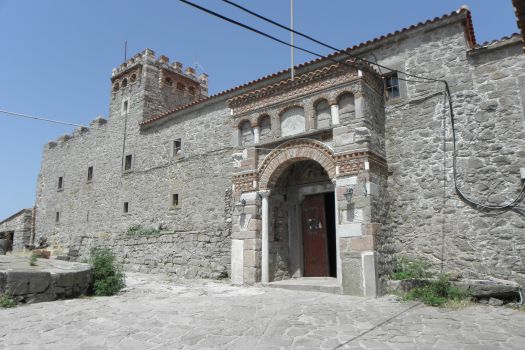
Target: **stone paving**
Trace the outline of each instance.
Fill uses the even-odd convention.
[[[457,311],[432,308],[416,303],[400,303],[388,298],[371,299],[311,292],[302,292],[270,288],[236,287],[227,284],[207,281],[169,281],[165,276],[132,274],[128,276],[128,286],[120,295],[113,297],[97,297],[26,305],[11,309],[0,309],[0,349],[230,349],[460,349],[525,349],[525,312],[489,306],[473,306]]]

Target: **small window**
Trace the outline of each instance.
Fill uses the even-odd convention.
[[[64,189],[63,188],[63,178],[62,176],[58,178],[58,190]]]
[[[123,207],[123,213],[128,213],[129,211],[129,202],[124,202]]]
[[[128,83],[128,81],[125,77],[125,80],[124,78],[121,84],[122,87],[126,87]]]
[[[87,181],[90,182],[92,181],[93,177],[93,166],[89,166],[88,168],[87,177]]]
[[[397,72],[394,72],[384,77],[385,81],[385,86],[387,99],[392,99],[400,97],[400,87],[399,80]]]
[[[181,154],[182,147],[181,138],[174,140],[173,145],[173,156],[175,157]]]
[[[194,95],[195,95],[196,91],[197,90],[193,87],[190,87],[188,88],[189,94]]]
[[[124,114],[128,112],[128,102],[127,100],[123,102],[122,109],[122,113]]]
[[[168,77],[166,77],[165,80],[165,84],[169,86],[173,86],[173,82],[172,78]]]
[[[176,86],[178,90],[184,90],[185,88],[184,84],[180,83],[176,83],[178,84]]]
[[[179,194],[177,193],[173,194],[172,195],[172,207],[177,208],[179,208],[180,207]]]
[[[131,82],[135,82],[137,77],[137,76],[135,73],[131,75],[130,80]]]
[[[113,91],[116,92],[118,91],[120,87],[118,83],[115,83],[113,86]]]
[[[128,171],[132,169],[132,155],[127,155],[125,156],[124,171]]]
[[[60,212],[57,211],[55,214],[55,222],[57,222],[57,224],[60,220]]]

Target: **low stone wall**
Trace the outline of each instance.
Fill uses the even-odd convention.
[[[147,236],[122,234],[113,236],[109,238],[84,238],[80,251],[81,259],[88,257],[91,248],[99,246],[106,247],[114,252],[118,260],[123,266],[126,271],[149,273],[162,273],[173,274],[185,278],[210,278],[214,279],[227,278],[230,273],[230,255],[231,243],[230,239],[224,237],[223,232],[207,233],[191,231],[183,232],[164,232]]]
[[[0,256],[0,294],[5,294],[20,302],[30,303],[77,297],[81,295],[85,295],[89,293],[92,285],[92,273],[90,265],[86,264],[67,262],[56,260],[38,259],[35,266],[30,266],[29,261],[27,257],[8,256]]]

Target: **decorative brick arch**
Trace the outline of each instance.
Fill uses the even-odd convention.
[[[266,156],[258,170],[259,186],[261,190],[269,189],[273,187],[281,175],[291,164],[304,160],[312,160],[317,162],[324,168],[331,179],[334,179],[336,175],[336,165],[334,157],[333,150],[323,143],[319,141],[308,139],[296,139],[287,142],[274,149]]]

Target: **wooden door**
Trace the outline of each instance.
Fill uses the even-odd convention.
[[[302,220],[303,242],[304,270],[303,276],[307,277],[322,277],[329,276],[329,262],[328,257],[327,234],[325,209],[324,194],[320,194],[306,197],[302,205]]]

